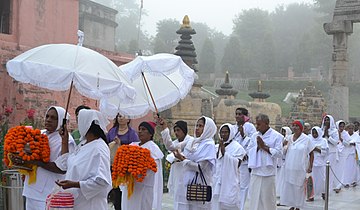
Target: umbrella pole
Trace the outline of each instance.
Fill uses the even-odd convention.
[[[66,118],[68,111],[69,104],[72,91],[73,85],[73,81],[72,79],[71,83],[68,96],[66,107],[65,111],[65,115],[63,121],[62,128],[64,131],[64,125],[66,125],[67,118],[66,120]]]
[[[145,82],[145,84],[152,100],[155,110],[157,115],[159,116],[159,115],[157,107],[155,103],[155,101],[148,85],[147,81],[143,72],[142,71],[142,75]]]

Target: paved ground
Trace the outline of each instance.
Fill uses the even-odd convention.
[[[347,189],[343,189],[339,194],[332,193],[330,194],[329,203],[329,210],[360,210],[360,186],[356,186],[358,187],[352,187]],[[320,198],[315,198],[315,202],[307,202],[305,207],[300,210],[324,210],[324,206],[325,202]],[[162,210],[172,210],[173,206],[172,199],[169,194],[165,193],[163,197],[163,206]],[[279,207],[276,209],[281,210],[286,210],[290,208],[288,207]],[[245,209],[250,210],[248,206],[248,203],[246,203]],[[113,210],[113,208],[109,207],[109,210]]]

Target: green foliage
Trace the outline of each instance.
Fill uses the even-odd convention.
[[[162,20],[157,23],[157,33],[154,40],[153,44],[154,48],[154,53],[158,53],[163,52],[170,53],[174,52],[174,50],[177,44],[178,38],[179,40],[179,35],[176,34],[176,32],[180,27],[180,25],[178,21],[174,19],[164,19],[166,20]]]
[[[201,51],[201,55],[199,61],[199,68],[201,73],[215,73],[215,69],[216,57],[214,51],[214,47],[211,40],[210,39],[206,39],[203,46]]]
[[[224,55],[221,61],[222,71],[224,72],[228,71],[231,73],[237,73],[241,71],[243,66],[242,61],[242,56],[240,51],[241,45],[240,47],[240,42],[237,36],[234,36],[230,37],[229,41],[226,45]]]

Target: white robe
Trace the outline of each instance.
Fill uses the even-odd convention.
[[[155,174],[152,170],[147,170],[147,174],[143,182],[136,182],[135,180],[134,186],[134,190],[132,196],[128,200],[127,195],[127,188],[126,186],[122,188],[122,209],[129,210],[148,210],[150,209],[161,210],[162,203],[163,188],[163,184],[162,165],[161,161],[164,155],[156,144],[152,141],[149,141],[144,144],[140,146],[150,150],[151,156],[155,161],[157,165],[157,171]],[[129,145],[139,145],[140,142],[134,142]]]
[[[315,147],[315,146],[308,136],[302,133],[295,142],[292,135],[288,144],[288,148],[286,154],[284,169],[284,184],[283,182],[280,198],[280,203],[287,206],[301,208],[303,207],[305,200],[305,195],[304,184],[306,176],[306,171],[308,164],[309,159],[308,155]]]
[[[110,167],[110,151],[107,145],[103,139],[99,138],[76,148],[76,150],[72,153],[67,153],[61,156],[57,161],[57,165],[64,169],[67,169],[65,180],[75,181],[80,183],[80,188],[72,188],[67,190],[73,193],[75,199],[74,206],[74,210],[104,210],[108,208],[107,199],[108,194],[112,188],[112,183]]]
[[[174,199],[174,210],[177,210],[177,204],[179,201],[180,194],[184,191],[178,186],[184,186],[182,176],[184,172],[184,168],[181,162],[180,162],[175,158],[173,153],[170,153],[166,158],[171,164],[171,166],[169,175],[167,188],[169,189],[169,193]],[[170,132],[168,128],[165,128],[161,133],[162,139],[165,146],[167,150],[171,151],[175,150],[179,150],[182,153],[186,144],[189,140],[193,138],[192,136],[186,135],[183,141],[181,142],[177,139],[173,141],[171,139]]]
[[[312,176],[314,183],[314,194],[317,195],[321,195],[321,193],[325,193],[325,169],[326,165],[327,155],[329,148],[328,144],[326,139],[322,137],[322,129],[317,126],[316,126],[311,129],[316,129],[319,135],[316,139],[312,136],[310,136],[311,141],[313,142],[315,147],[321,150],[321,152],[314,151],[314,159],[313,163]]]
[[[230,144],[225,147],[225,154],[223,157],[219,151],[219,156],[216,160],[216,170],[214,178],[213,199],[213,210],[232,209],[240,209],[240,179],[239,160],[242,160],[246,153],[243,147],[236,141],[232,141]],[[219,146],[217,144],[217,149]]]
[[[261,132],[257,132],[252,135],[251,140],[248,147],[248,167],[252,169],[249,191],[250,203],[250,208],[256,210],[260,209],[269,210],[276,210],[276,192],[275,179],[277,159],[282,157],[282,144],[283,136],[278,132],[271,128],[270,128],[262,135]],[[257,138],[259,136],[262,138],[264,142],[269,148],[271,155],[263,150],[257,150]],[[262,187],[261,189],[258,187]]]
[[[23,195],[27,198],[28,202],[31,199],[42,202],[45,209],[46,197],[51,194],[55,186],[55,181],[64,179],[65,175],[63,174],[59,174],[51,172],[41,167],[37,167],[36,176],[36,182],[29,185],[28,182],[29,177],[25,176]],[[50,162],[55,162],[57,158],[61,155],[61,145],[62,139],[58,132],[54,132],[47,135],[49,140],[50,154]],[[75,142],[69,133],[69,151],[73,151],[75,147]],[[43,133],[46,132],[42,131]]]

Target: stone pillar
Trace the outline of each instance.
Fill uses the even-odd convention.
[[[324,29],[326,33],[333,36],[333,48],[332,61],[333,63],[330,76],[330,83],[331,87],[329,93],[330,97],[328,113],[332,115],[336,120],[343,120],[348,121],[349,117],[349,90],[347,86],[348,59],[347,51],[348,37],[353,31],[352,26],[352,22],[347,20],[340,20],[338,21],[333,21],[332,23],[328,23],[324,24]]]

